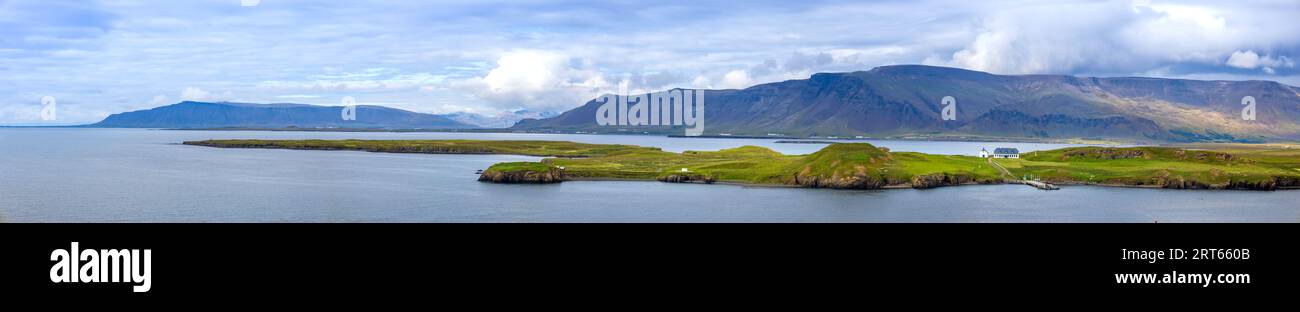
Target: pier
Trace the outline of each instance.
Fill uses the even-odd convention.
[[[1023,180],[1022,183],[1035,187],[1042,190],[1059,190],[1059,187],[1055,186],[1055,185],[1039,181]]]
[[[1032,186],[1042,190],[1059,190],[1059,187],[1052,184],[1033,180],[1022,180],[1014,179],[1010,171],[997,162],[992,158],[988,158],[988,163],[989,163],[1001,172],[1004,177],[1009,178],[1012,183],[1020,183]]]

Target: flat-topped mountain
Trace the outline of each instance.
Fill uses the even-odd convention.
[[[820,73],[805,79],[763,84],[740,90],[705,90],[705,134],[816,136],[957,136],[1039,138],[1106,138],[1148,141],[1247,141],[1300,139],[1300,88],[1269,81],[1207,81],[1134,77],[1102,78],[1055,75],[999,75],[953,68],[916,65],[897,65],[847,73]],[[532,131],[588,131],[593,132],[646,131],[669,133],[682,131],[656,127],[597,126],[595,116],[599,103],[593,101],[553,118],[522,120],[513,129]],[[944,120],[942,99],[949,95],[956,100],[955,120]],[[1255,98],[1255,120],[1243,120],[1243,97]]]
[[[148,128],[335,128],[382,129],[461,129],[475,127],[437,115],[420,113],[380,106],[362,105],[356,106],[355,120],[344,120],[342,116],[343,106],[321,106],[298,104],[275,104],[215,103],[186,101],[176,104],[145,110],[114,114],[100,122],[89,126],[101,127]]]

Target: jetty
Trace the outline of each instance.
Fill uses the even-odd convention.
[[[1042,190],[1059,190],[1059,187],[1052,184],[1039,181],[1027,180],[1022,180],[1021,182],[1028,185],[1035,187]]]
[[[1009,170],[1004,167],[995,161],[993,157],[987,157],[987,161],[1001,172],[1004,177],[1008,178],[1011,183],[1019,183],[1032,186],[1042,190],[1059,190],[1059,187],[1052,184],[1034,180],[1028,180],[1027,178],[1023,180],[1019,179],[1014,179]]]

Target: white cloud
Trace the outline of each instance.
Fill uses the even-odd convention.
[[[158,106],[160,105],[171,104],[168,97],[163,95],[156,95],[150,100],[149,104],[152,105]]]
[[[207,100],[211,97],[211,93],[202,89],[193,87],[187,87],[181,92],[180,97],[182,100],[193,101],[203,101]]]
[[[1114,40],[1116,35],[1122,33],[1121,29],[1132,22],[1134,13],[1128,6],[1115,2],[1092,2],[1084,3],[1026,5],[1009,8],[994,13],[980,22],[978,34],[962,49],[953,53],[951,59],[945,65],[998,73],[1015,74],[1038,73],[1067,73],[1083,67],[1094,66],[1112,66],[1128,53]]]
[[[581,104],[603,93],[616,93],[617,84],[611,84],[604,74],[588,67],[588,62],[555,52],[535,50],[519,50],[505,53],[499,57],[494,68],[482,77],[471,78],[456,83],[459,89],[468,91],[485,100],[493,107],[500,110],[509,110],[521,108],[536,110],[562,110]]]
[[[734,70],[726,73],[723,77],[718,87],[728,89],[741,89],[754,85],[754,81],[745,70]]]
[[[1260,57],[1253,51],[1244,52],[1238,51],[1232,53],[1232,54],[1226,63],[1230,66],[1241,68],[1253,69],[1259,66]]]
[[[1294,67],[1294,63],[1290,58],[1283,56],[1276,58],[1268,56],[1262,57],[1254,51],[1237,51],[1232,53],[1226,62],[1227,65],[1238,68],[1249,69],[1261,68],[1266,72],[1270,74],[1276,73],[1274,68],[1281,67],[1285,67],[1289,68]]]
[[[702,89],[713,88],[711,81],[708,77],[701,75],[694,78],[690,84],[692,88]]]
[[[558,86],[569,77],[564,77],[569,73],[568,60],[564,55],[539,51],[516,51],[502,56],[497,62],[497,66],[481,79],[491,93],[530,92],[548,91]]]
[[[233,100],[233,93],[230,91],[225,91],[221,93],[215,93],[194,87],[188,87],[181,91],[180,99],[186,101],[211,101],[216,102]],[[155,99],[159,99],[156,96]]]
[[[1112,73],[1125,74],[1143,72],[1175,63],[1209,65],[1219,64],[1224,57],[1244,46],[1274,45],[1283,42],[1295,45],[1297,40],[1277,37],[1284,34],[1300,36],[1295,26],[1285,30],[1270,22],[1260,22],[1273,18],[1284,18],[1276,12],[1238,11],[1233,7],[1216,7],[1194,4],[1170,4],[1143,2],[1102,1],[1090,2],[1041,4],[1005,7],[980,20],[976,36],[948,58],[929,58],[927,63],[1009,74],[1050,73]],[[1248,64],[1250,60],[1240,57],[1233,66]]]

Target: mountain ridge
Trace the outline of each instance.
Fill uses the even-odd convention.
[[[86,125],[91,127],[144,128],[313,128],[403,129],[467,129],[476,127],[455,121],[439,115],[420,113],[381,106],[367,105],[356,105],[356,120],[344,120],[342,116],[343,106],[323,106],[289,103],[257,104],[247,103],[184,101],[179,103],[154,108],[114,114],[97,123]]]
[[[706,90],[706,134],[765,135],[771,133],[800,136],[973,136],[1057,139],[1080,138],[1109,138],[1144,141],[1256,141],[1300,139],[1300,89],[1273,81],[1211,81],[1141,77],[1082,77],[1066,75],[1000,75],[964,69],[919,65],[890,65],[864,71],[813,74],[808,78],[760,84],[744,89]],[[511,129],[525,131],[571,131],[602,132],[633,131],[661,132],[680,131],[659,127],[599,127],[593,118],[598,105],[594,100],[552,118],[522,120]],[[1256,97],[1256,121],[1240,120],[1242,96]],[[952,95],[956,100],[956,120],[943,121],[941,98]]]

